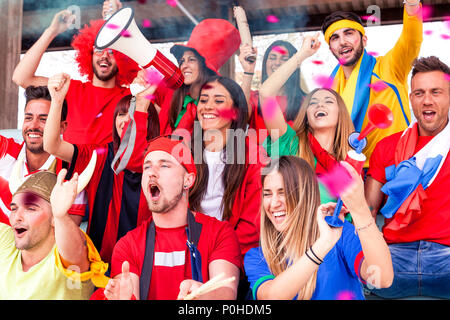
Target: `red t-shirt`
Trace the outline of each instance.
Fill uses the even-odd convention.
[[[129,89],[123,87],[105,88],[93,86],[91,82],[84,83],[77,80],[71,80],[70,86],[66,98],[68,109],[67,118],[68,126],[63,136],[65,141],[72,143],[83,144],[106,144],[112,141],[113,116],[116,105],[123,96],[130,94]]]
[[[184,225],[183,227],[168,229],[155,227],[155,242],[154,261],[148,297],[149,300],[176,299],[178,295],[180,282],[186,279],[191,279],[190,254],[186,244],[187,237]],[[238,240],[230,224],[197,212],[194,219],[203,226],[197,248],[200,252],[202,264],[202,277],[204,282],[209,280],[208,266],[213,260],[222,259],[229,261],[241,269],[242,261]],[[151,220],[149,219],[140,226],[129,232],[119,240],[114,249],[111,265],[111,277],[121,273],[122,262],[129,261],[131,272],[141,276],[145,252],[147,229]]]
[[[384,237],[388,243],[402,243],[423,240],[435,242],[449,246],[450,242],[450,158],[448,155],[443,165],[434,181],[425,191],[427,197],[423,202],[421,214],[414,214],[409,225],[395,232],[383,229]],[[370,159],[370,165],[368,175],[384,185],[387,182],[385,176],[385,168],[394,164],[394,157],[396,146],[403,132],[399,132],[383,139],[378,143],[373,152]],[[420,135],[415,149],[415,153],[424,147],[433,137],[421,137]],[[386,219],[386,226],[391,219]]]

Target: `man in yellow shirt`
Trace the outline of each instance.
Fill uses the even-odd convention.
[[[90,240],[81,230],[69,216],[67,212],[77,195],[78,174],[74,174],[73,178],[67,182],[62,182],[68,170],[62,169],[58,175],[47,171],[40,171],[31,175],[17,190],[12,197],[10,220],[11,227],[0,222],[0,300],[13,300],[40,299],[44,300],[63,299],[88,299],[92,293],[95,285],[106,285],[107,280],[102,277],[107,268],[101,261],[98,253]]]
[[[410,122],[410,111],[408,97],[408,89],[407,78],[412,66],[412,62],[417,58],[423,38],[423,31],[421,7],[420,0],[404,0],[405,5],[402,32],[396,44],[386,55],[376,58],[368,54],[365,50],[367,39],[361,19],[356,14],[349,12],[335,12],[325,18],[322,29],[326,41],[329,45],[330,50],[340,63],[334,70],[331,77],[334,78],[333,87],[344,99],[357,131],[359,132],[368,124],[367,111],[370,106],[377,103],[384,104],[392,111],[394,118],[393,124],[388,129],[375,129],[367,137],[368,143],[364,151],[367,158],[365,167],[368,167],[370,156],[377,142],[386,136],[406,129]]]

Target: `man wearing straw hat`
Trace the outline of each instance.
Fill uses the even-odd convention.
[[[21,300],[35,299],[46,300],[57,300],[88,299],[94,288],[94,284],[98,286],[105,285],[105,279],[103,275],[107,268],[101,261],[98,253],[90,240],[79,228],[67,213],[77,194],[78,174],[74,174],[71,180],[63,183],[67,170],[63,169],[57,174],[46,171],[40,171],[31,175],[17,190],[12,197],[10,221],[11,227],[0,222],[0,300],[12,299]]]
[[[112,277],[104,292],[107,299],[138,299],[143,300],[166,299],[171,300],[184,298],[192,293],[194,298],[207,299],[236,299],[240,270],[242,265],[240,249],[237,237],[229,224],[198,212],[190,212],[188,204],[188,193],[195,181],[196,169],[191,152],[180,140],[163,136],[150,141],[145,155],[143,167],[142,188],[149,207],[153,214],[151,218],[119,240],[114,249],[112,260]],[[205,282],[222,274],[231,281],[212,291],[197,296],[195,292]],[[103,299],[103,292],[94,293],[96,299]]]
[[[322,29],[326,41],[329,45],[330,50],[339,62],[330,77],[334,79],[333,87],[342,97],[352,118],[356,131],[360,132],[368,123],[367,110],[372,104],[379,103],[386,105],[393,111],[394,123],[388,128],[381,130],[374,130],[367,136],[368,144],[364,151],[367,158],[365,168],[369,166],[369,159],[377,142],[384,137],[403,130],[407,128],[411,119],[408,98],[408,88],[407,79],[412,63],[419,53],[423,37],[422,12],[420,0],[404,0],[403,29],[401,35],[393,48],[386,55],[375,58],[364,49],[368,40],[360,17],[352,12],[334,12],[325,18]]]

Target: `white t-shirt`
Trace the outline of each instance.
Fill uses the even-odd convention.
[[[221,205],[224,192],[224,187],[222,179],[222,174],[225,167],[225,163],[223,160],[223,151],[215,152],[204,150],[204,159],[208,166],[208,171],[209,173],[207,189],[202,201],[201,206],[203,213],[209,216],[214,217],[221,221],[223,214],[223,209]]]

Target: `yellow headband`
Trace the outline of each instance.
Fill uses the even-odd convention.
[[[360,32],[364,37],[365,33],[364,28],[362,25],[355,21],[344,19],[335,22],[329,26],[325,32],[324,37],[326,42],[329,44],[330,37],[331,37],[334,32],[340,29],[347,28],[351,28],[356,30]]]

